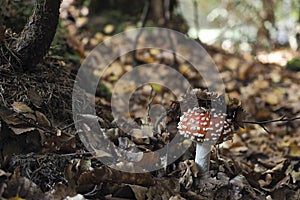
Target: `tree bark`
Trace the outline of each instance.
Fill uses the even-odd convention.
[[[36,3],[34,11],[29,20],[22,31],[19,37],[18,37],[14,46],[14,49],[20,60],[22,64],[23,68],[31,68],[40,62],[48,51],[55,34],[59,19],[59,11],[61,0],[36,0]]]

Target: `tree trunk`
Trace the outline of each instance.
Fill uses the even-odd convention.
[[[14,46],[14,49],[21,61],[23,68],[32,68],[42,60],[44,56],[48,51],[55,34],[59,19],[59,9],[61,1],[59,0],[36,0],[36,3],[34,11],[32,15],[22,31],[19,37],[18,37]]]
[[[266,22],[270,23],[274,28],[275,18],[275,13],[274,15],[275,8],[275,4],[274,0],[262,0],[263,6],[263,8],[261,14],[261,20],[259,29],[257,35],[257,49],[264,50],[267,48],[271,49],[270,33],[265,24]]]
[[[164,18],[163,1],[161,0],[152,0],[151,3],[151,13],[150,15],[153,20],[159,24],[157,25],[162,25],[164,22]]]

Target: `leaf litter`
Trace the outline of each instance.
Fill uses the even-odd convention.
[[[134,82],[119,91],[125,93],[133,92],[130,101],[130,117],[136,121],[139,126],[133,127],[127,120],[115,122],[111,113],[110,94],[119,78],[133,69],[132,54],[127,54],[113,62],[103,76],[103,85],[98,88],[96,94],[96,116],[79,116],[77,120],[93,119],[102,126],[106,135],[100,135],[91,142],[94,151],[90,152],[84,147],[74,127],[71,114],[71,101],[74,73],[78,67],[68,61],[57,60],[50,54],[41,65],[41,70],[37,72],[26,72],[22,74],[15,74],[7,65],[1,68],[0,145],[1,156],[0,163],[0,193],[2,200],[18,197],[26,199],[95,199],[261,199],[299,199],[300,195],[300,141],[299,120],[265,124],[264,127],[254,124],[239,125],[237,132],[232,140],[214,147],[212,152],[210,174],[208,178],[199,177],[197,167],[194,162],[195,145],[185,140],[181,145],[190,145],[189,149],[178,160],[162,169],[150,173],[134,174],[122,172],[109,168],[99,161],[96,157],[112,157],[116,155],[124,156],[135,164],[142,166],[150,165],[162,161],[153,152],[169,143],[177,133],[177,124],[180,116],[178,103],[180,100],[166,88],[160,85],[147,84],[136,89]],[[246,114],[239,118],[254,121],[298,117],[300,112],[299,102],[300,98],[299,88],[300,74],[285,68],[283,64],[274,63],[261,55],[257,57],[246,55],[231,55],[211,46],[206,48],[217,65],[226,88],[226,93],[231,99],[238,98]],[[82,28],[79,34],[70,24],[68,31],[68,45],[77,49],[77,52],[83,59],[93,45],[103,40],[115,29],[111,25],[105,28],[107,35],[96,33],[91,43],[83,43],[82,37],[90,37]],[[137,60],[143,63],[174,64],[173,56],[160,49],[144,49],[137,52]],[[207,88],[210,83],[206,83],[190,64],[178,59],[177,68],[190,82],[195,88]],[[107,138],[120,149],[111,153],[97,146],[97,140]],[[199,95],[198,102],[202,105],[206,105],[209,98]],[[140,151],[152,153],[152,158],[146,161]],[[160,74],[168,74],[157,64],[157,69]],[[77,22],[81,27],[87,22],[83,19]],[[163,47],[164,42],[157,39],[156,44]],[[149,127],[157,125],[157,130],[152,131]],[[164,118],[158,114],[168,111]],[[87,93],[82,92],[82,97],[91,96]],[[82,127],[82,131],[86,131],[92,127]],[[105,53],[119,51],[115,48]],[[116,126],[122,122],[122,130]],[[89,106],[81,102],[77,102],[83,106]],[[95,68],[93,74],[99,74]],[[129,169],[133,166],[123,166]],[[129,36],[128,40],[135,40]],[[162,120],[156,125],[157,120]]]

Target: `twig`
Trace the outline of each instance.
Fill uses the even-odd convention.
[[[167,115],[173,112],[177,109],[179,104],[178,103],[176,108],[173,108],[162,113],[158,119],[156,121],[154,125],[154,126],[153,130],[154,134],[158,134],[158,127],[159,125],[166,116],[167,118]],[[174,103],[173,101],[172,105]]]
[[[236,121],[238,122],[250,124],[255,124],[262,125],[270,123],[279,122],[289,122],[297,120],[300,120],[300,117],[290,118],[291,119],[285,118],[284,117],[286,116],[284,116],[279,119],[270,120],[260,121]]]
[[[171,18],[170,7],[171,2],[170,1],[172,0],[164,0],[163,2],[164,6],[163,4],[163,8],[164,22],[166,26],[167,22],[169,22]]]
[[[269,135],[270,133],[270,132],[263,124],[259,124],[259,126],[261,126]]]
[[[174,43],[171,36],[171,32],[169,31],[167,31],[167,36],[170,43],[171,49],[173,53],[172,52],[173,56],[173,60],[172,67],[176,69],[178,69],[178,65],[176,51]]]
[[[270,134],[270,132],[265,126],[266,124],[278,122],[289,122],[297,120],[300,120],[300,117],[291,118],[289,119],[285,118],[285,116],[280,117],[282,118],[272,120],[258,121],[236,121],[239,122],[249,124],[256,124],[262,127],[266,132]]]
[[[97,193],[98,185],[96,184],[92,190],[93,191],[90,191],[84,194],[84,196],[93,196]]]
[[[95,151],[91,152],[78,152],[65,154],[61,154],[61,156],[69,157],[70,156],[83,156],[88,155],[88,156],[92,155]]]
[[[152,85],[150,85],[151,87],[151,92],[147,105],[147,123],[151,121],[150,114],[150,106],[152,105],[154,98],[156,94],[155,90],[153,89]]]
[[[138,42],[139,39],[141,35],[143,30],[142,28],[145,27],[146,23],[150,10],[150,8],[151,0],[146,0],[146,3],[143,10],[142,18],[142,22],[141,29],[139,29],[138,33],[135,39],[133,46],[133,67],[136,67],[138,64],[136,57],[136,50]]]
[[[22,63],[20,58],[9,48],[7,43],[5,41],[5,47],[10,54],[15,60],[17,62],[16,64],[18,69],[16,69],[22,71]],[[13,62],[9,61],[7,62],[11,65],[9,66],[12,66],[12,69],[15,70],[15,68],[10,64]],[[3,54],[5,59],[6,59],[5,55]]]
[[[199,17],[198,8],[198,4],[197,0],[193,0],[193,7],[194,21],[194,25],[196,30],[197,36],[198,39],[199,37],[199,29],[200,31],[199,22]]]
[[[158,132],[158,127],[159,125],[162,121],[168,114],[170,112],[167,111],[163,113],[162,113],[158,119],[156,121],[154,125],[153,131],[156,135]]]
[[[172,39],[171,32],[172,31],[167,31],[167,37],[170,44],[170,46],[173,56],[173,61],[172,66],[173,68],[178,69],[178,65],[176,51],[174,43]],[[171,3],[170,0],[165,0],[164,3],[163,9],[164,17],[164,24],[167,28],[167,26],[171,19],[171,15],[169,10],[170,4]]]
[[[77,123],[81,122],[83,120],[81,119],[78,120],[60,129],[62,131],[67,129],[71,127]]]

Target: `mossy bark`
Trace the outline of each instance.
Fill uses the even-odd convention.
[[[40,62],[48,51],[55,34],[59,19],[59,9],[61,1],[59,0],[36,0],[36,5],[34,11],[29,20],[22,31],[19,37],[18,37],[14,46],[14,49],[18,56],[24,68],[31,68]]]

